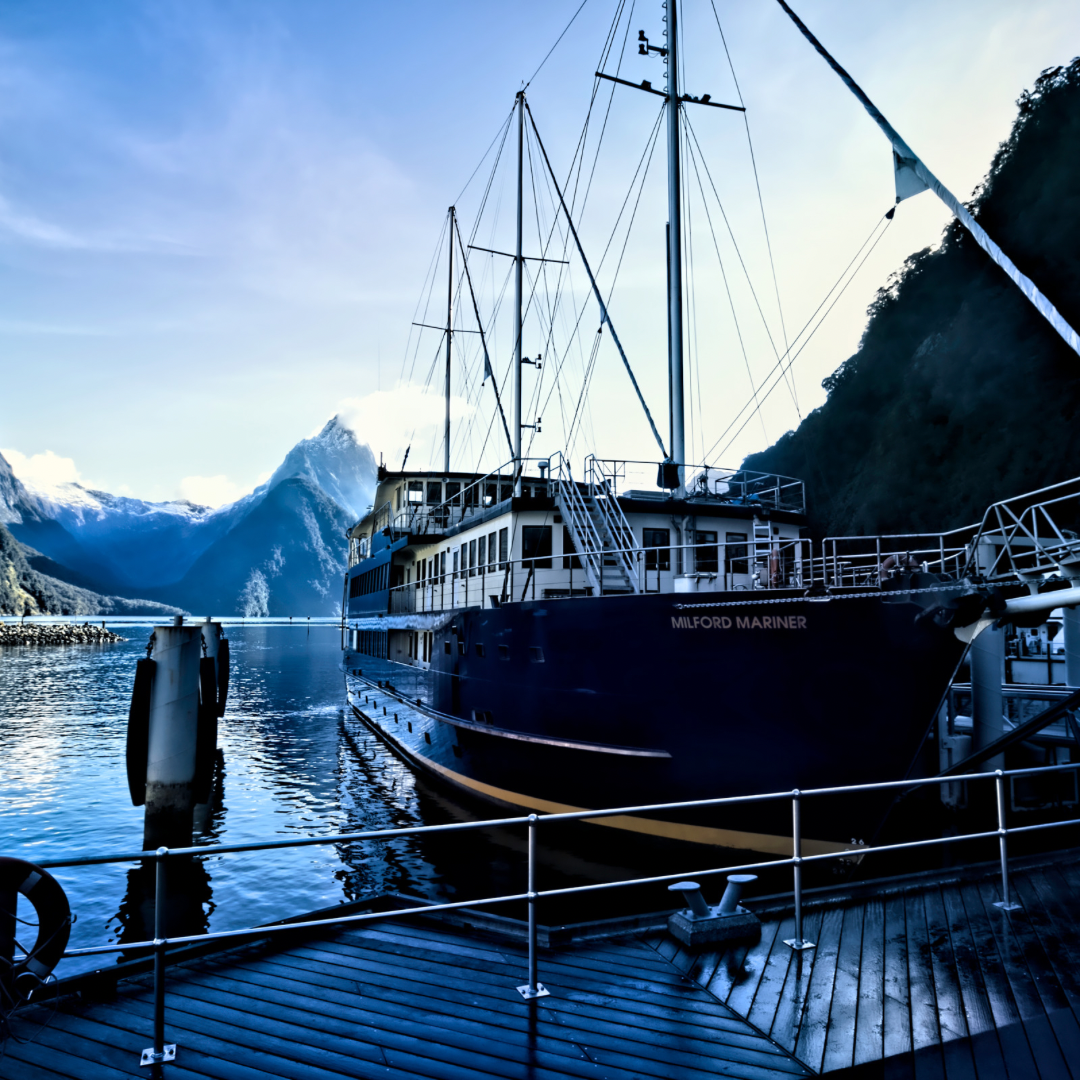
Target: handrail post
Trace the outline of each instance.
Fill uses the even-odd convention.
[[[1002,911],[1012,911],[1020,909],[1020,905],[1011,902],[1009,888],[1007,860],[1007,829],[1005,823],[1004,777],[1002,770],[995,770],[995,782],[998,824],[998,830],[1002,883],[1002,900],[993,904]]]
[[[176,1044],[164,1044],[165,1004],[165,963],[166,859],[169,853],[168,848],[159,846],[155,854],[154,954],[154,1046],[141,1051],[140,1066],[153,1066],[176,1060]]]
[[[800,789],[795,789],[792,793],[793,835],[794,912],[795,916],[795,936],[791,939],[785,939],[784,943],[794,950],[801,951],[815,947],[813,942],[803,939],[802,912],[801,799]]]
[[[528,983],[516,988],[525,1000],[533,1000],[550,994],[537,979],[536,874],[536,831],[539,817],[535,814],[530,814],[528,820],[527,873],[528,925]]]

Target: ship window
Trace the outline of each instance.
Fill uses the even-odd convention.
[[[409,481],[407,499],[410,504],[418,504],[423,502],[423,483],[420,481]]]
[[[442,482],[427,482],[427,503],[430,505],[436,505],[442,502]]]
[[[446,502],[460,503],[461,482],[452,481],[447,483],[446,488]]]
[[[479,573],[483,573],[486,568],[487,556],[487,540],[486,536],[479,536],[477,543],[477,565]]]
[[[485,506],[490,506],[496,503],[497,499],[497,484],[490,483],[485,485],[484,490],[484,496],[483,501]]]
[[[552,526],[523,526],[522,531],[523,555],[526,569],[550,569],[552,565]]]
[[[493,532],[488,535],[488,568],[491,572],[495,570],[496,550],[496,533]]]
[[[643,532],[643,546],[645,550],[645,570],[653,570],[670,571],[670,529],[651,529],[645,528]]]
[[[478,657],[483,658],[485,655],[485,648],[483,643],[476,643],[475,646],[476,653]]]
[[[475,570],[477,559],[477,541],[474,539],[469,542],[468,549],[468,572],[470,577],[475,576],[476,570]]]
[[[749,574],[749,566],[747,542],[749,534],[741,533],[727,533],[725,549],[725,572],[732,574]]]
[[[502,484],[500,490],[500,498],[502,502],[512,498],[513,488],[511,484]]]
[[[505,569],[505,565],[508,559],[508,528],[504,528],[499,531],[498,547],[499,569]]]
[[[425,731],[424,733],[425,741],[429,744],[430,744],[432,740],[431,741],[430,733]]]
[[[533,663],[544,663],[545,661],[544,653],[542,647],[536,646],[530,646],[529,649],[530,661]]]
[[[695,568],[698,572],[709,573],[714,573],[718,572],[717,533],[713,531],[698,531],[694,533],[695,541]]]
[[[510,653],[509,646],[504,644],[498,645],[499,659],[508,661],[510,657]]]
[[[466,645],[463,640],[459,640],[458,645],[458,649],[459,655],[466,655]]]
[[[444,653],[448,655],[451,654],[451,642],[447,639],[444,643]]]
[[[563,568],[568,570],[572,568],[580,570],[582,567],[579,557],[575,554],[576,548],[568,528],[565,525],[562,530],[563,556],[562,564]]]
[[[459,550],[454,548],[452,560],[452,569],[455,576],[459,571]]]

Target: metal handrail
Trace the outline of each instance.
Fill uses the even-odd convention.
[[[528,982],[517,989],[527,1001],[548,994],[537,978],[537,941],[536,904],[540,899],[704,876],[792,866],[795,937],[784,943],[797,950],[814,947],[803,938],[802,869],[804,864],[934,846],[998,837],[1003,899],[995,905],[1008,912],[1018,907],[1010,901],[1007,854],[1007,836],[1080,824],[1080,818],[1008,828],[1005,823],[1004,778],[1034,776],[1080,769],[1080,761],[1061,765],[849,785],[590,810],[382,830],[284,840],[224,845],[195,845],[184,848],[41,860],[36,865],[50,869],[152,860],[156,867],[155,935],[152,940],[65,950],[64,959],[142,949],[154,949],[154,1046],[142,1052],[143,1063],[154,1064],[168,1060],[164,1031],[165,958],[168,946],[346,924],[525,900],[528,905]],[[400,909],[166,938],[164,934],[167,879],[164,868],[169,858],[224,854],[332,844],[441,832],[457,832],[525,824],[528,828],[527,891],[473,900],[442,903]],[[536,890],[536,836],[540,823],[599,820],[608,817],[652,812],[751,804],[790,798],[792,805],[792,857],[548,890]],[[988,779],[995,781],[997,828],[991,830],[802,856],[801,808],[803,800],[829,795],[887,791]]]

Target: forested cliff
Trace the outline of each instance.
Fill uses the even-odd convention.
[[[800,477],[806,481],[813,529],[817,533],[910,532],[955,527],[978,519],[988,503],[1080,474],[1080,360],[958,223],[951,223],[939,248],[916,252],[876,295],[859,349],[826,380],[827,401],[769,449],[746,459],[745,467]],[[1074,327],[1080,329],[1080,61],[1045,72],[1020,100],[1018,118],[969,207],[978,221]]]

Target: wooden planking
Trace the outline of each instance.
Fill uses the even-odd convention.
[[[797,1058],[807,1063],[812,1069],[820,1070],[825,1051],[843,917],[842,908],[831,908],[824,912],[815,948],[815,958],[795,1052]]]
[[[818,951],[816,947],[808,950],[793,950],[785,982],[770,1032],[771,1036],[779,1045],[794,1053],[809,992],[810,982]],[[818,942],[824,913],[820,910],[808,912],[804,919],[804,934],[808,940]]]
[[[912,1047],[905,905],[902,897],[892,895],[884,902],[884,965],[882,989],[883,997],[882,1019],[883,1025],[883,1056],[888,1059],[910,1052]]]
[[[885,923],[884,904],[880,899],[870,898],[864,907],[861,957],[858,976],[857,1009],[853,1060],[855,1064],[880,1060],[883,1056],[884,1039]]]
[[[859,996],[859,964],[862,946],[863,908],[859,903],[844,907],[839,947],[836,956],[836,969],[822,1065],[823,1072],[853,1065],[855,1028]]]

